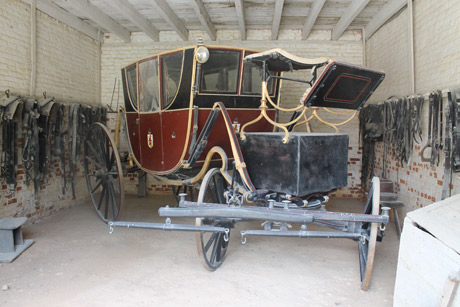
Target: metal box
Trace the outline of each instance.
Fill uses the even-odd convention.
[[[298,196],[302,196],[318,192],[326,192],[347,185],[347,177],[348,147],[349,140],[348,135],[325,133],[308,133],[292,132],[288,144],[281,143],[285,133],[245,133],[246,141],[240,141],[242,153],[251,179],[256,188]]]

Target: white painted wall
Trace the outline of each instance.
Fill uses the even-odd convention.
[[[37,11],[36,19],[37,47],[37,64],[36,95],[41,95],[45,90],[48,96],[53,96],[58,100],[69,102],[76,102],[88,104],[97,104],[99,100],[99,66],[98,62],[99,44],[85,35],[59,22],[45,14]],[[30,6],[19,0],[1,0],[0,5],[0,42],[1,49],[0,56],[0,92],[9,89],[13,93],[28,97],[31,72],[31,29]]]

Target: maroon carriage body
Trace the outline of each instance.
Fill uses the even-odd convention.
[[[134,159],[141,168],[151,173],[160,175],[173,173],[182,167],[189,156],[188,152],[194,135],[193,126],[197,124],[198,129],[194,134],[199,135],[215,102],[220,101],[226,106],[235,130],[239,130],[244,124],[258,118],[261,93],[261,75],[259,67],[244,63],[242,58],[256,51],[237,48],[209,47],[209,60],[201,65],[195,58],[196,46],[155,55],[142,59],[123,68],[122,72],[127,128],[130,149]],[[201,165],[208,151],[214,146],[221,146],[231,160],[232,154],[223,119],[219,116],[209,137],[207,146],[195,165]],[[272,131],[273,127],[264,119],[248,127],[248,132],[261,132]],[[274,101],[278,100],[279,82],[274,80],[270,84],[270,94]],[[267,112],[273,121],[276,115],[275,110],[271,108]]]

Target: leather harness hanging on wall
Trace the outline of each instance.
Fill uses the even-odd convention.
[[[68,145],[69,167],[69,181],[71,185],[72,194],[72,198],[75,199],[75,190],[74,179],[76,164],[79,156],[80,146],[80,134],[79,134],[81,127],[81,105],[76,103],[72,103],[69,108],[69,112],[68,141]]]
[[[401,98],[391,97],[384,102],[384,125],[383,134],[384,148],[383,171],[383,177],[385,177],[386,169],[386,157],[390,147],[392,156],[396,158],[401,167],[408,163],[413,150],[414,144],[422,141],[421,122],[421,117],[424,99],[419,95]]]
[[[19,96],[10,95],[9,90],[7,90],[4,95],[0,96],[0,122],[2,126],[2,144],[1,167],[1,176],[4,182],[6,182],[9,195],[13,195],[16,188],[16,171],[18,159],[17,156],[17,123],[19,120],[22,113],[23,102]]]
[[[459,139],[460,119],[459,115],[460,105],[460,94],[454,90],[451,91],[447,92],[447,105],[445,111],[446,118],[445,129],[444,149],[445,157],[445,165],[443,185],[441,199],[444,199],[451,196],[452,178],[452,172],[460,172],[460,148]]]
[[[428,137],[426,145],[422,148],[421,153],[421,160],[424,162],[430,162],[431,166],[439,165],[440,159],[440,154],[443,148],[442,140],[443,126],[443,104],[442,95],[441,91],[436,91],[429,94],[429,116]],[[430,156],[427,156],[425,152],[429,147],[431,150]]]
[[[29,98],[25,100],[22,121],[22,162],[25,172],[25,182],[28,187],[32,178],[33,173],[34,191],[34,199],[36,203],[38,200],[38,192],[40,184],[39,175],[39,158],[40,154],[39,141],[39,135],[38,120],[39,116],[37,99]]]
[[[39,162],[39,175],[41,184],[47,183],[50,171],[54,169],[52,161],[54,156],[54,152],[58,146],[56,143],[56,135],[59,133],[55,130],[58,123],[59,117],[60,104],[55,102],[54,97],[47,99],[45,95],[43,99],[38,101],[40,117],[38,121],[39,133],[39,145],[40,149]]]

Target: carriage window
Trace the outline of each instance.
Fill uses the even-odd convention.
[[[133,106],[136,111],[137,109],[137,75],[136,64],[133,64],[125,69],[125,74],[127,86],[129,97]]]
[[[237,93],[237,91],[239,66],[241,53],[239,51],[219,50],[210,50],[210,56],[208,61],[202,65],[201,92]]]
[[[157,59],[155,58],[139,63],[139,96],[140,94],[139,108],[141,112],[148,112],[155,111],[159,110],[159,93],[158,70]]]
[[[243,69],[242,93],[248,95],[262,95],[262,69],[258,66],[254,65],[250,63],[245,63]],[[270,97],[274,95],[274,79],[270,79],[267,86]],[[246,52],[245,56],[250,54],[253,52]]]
[[[179,53],[177,53],[164,56],[161,61],[162,67],[162,77],[163,103],[163,107],[167,106],[172,102],[176,95],[180,82],[182,66],[183,51]]]

